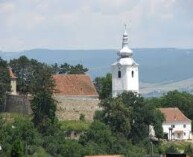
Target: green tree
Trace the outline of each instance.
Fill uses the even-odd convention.
[[[10,80],[11,82],[8,69],[8,65],[7,62],[0,58],[0,110],[1,112],[5,109],[3,108],[6,97],[6,92],[10,91]]]
[[[71,66],[70,71],[69,70],[68,74],[85,74],[88,70],[88,69],[83,67],[83,65],[79,64],[78,64],[74,66]]]
[[[31,105],[33,113],[33,120],[32,120],[34,124],[38,129],[39,131],[43,133],[45,132],[47,127],[50,125],[54,124],[55,120],[56,103],[54,99],[53,99],[51,94],[47,92],[40,92],[36,94],[33,99]]]
[[[186,92],[180,92],[176,90],[175,91],[171,91],[169,92],[165,95],[161,97],[161,107],[178,107],[186,116],[192,120],[193,120],[193,95]]]
[[[99,93],[99,97],[100,99],[104,99],[112,96],[112,76],[109,72],[105,77],[96,77],[94,81],[94,83],[98,93]]]
[[[21,144],[22,151],[25,155],[25,156],[34,154],[39,146],[41,145],[41,137],[40,135],[34,127],[34,126],[30,119],[25,117],[19,117],[13,119],[13,122],[5,122],[1,123],[3,124],[0,129],[0,143],[2,147],[3,154],[6,156],[10,156],[11,150],[14,152],[17,150],[15,147],[17,144],[14,145],[14,143],[16,143],[19,141],[22,145]]]
[[[102,123],[98,121],[94,121],[91,125],[89,129],[86,133],[82,135],[80,139],[80,143],[86,148],[87,148],[87,155],[98,154],[108,154],[112,152],[112,148],[115,140],[116,139],[113,135],[109,127],[103,123]]]
[[[193,148],[192,144],[188,144],[185,148],[184,153],[188,154],[190,157],[193,157]]]
[[[119,98],[110,98],[103,100],[100,104],[103,109],[102,113],[102,117],[98,118],[99,119],[101,120],[111,128],[113,132],[115,132],[124,136],[125,136],[127,139],[130,133],[131,127],[131,122],[130,124],[131,118],[131,108],[127,107],[124,105],[121,97],[117,97]]]
[[[165,153],[179,153],[179,152],[175,145],[170,145],[170,146],[166,148]]]
[[[71,65],[67,63],[63,63],[65,64],[60,65],[58,73],[61,74],[66,74],[70,71],[71,67]]]
[[[30,86],[31,90],[31,94],[33,95],[36,95],[43,92],[47,92],[51,94],[53,94],[54,89],[55,87],[55,83],[52,76],[52,68],[49,66],[45,64],[41,64],[41,66],[38,66],[34,67],[34,69],[33,78],[32,78],[30,83],[31,87]]]
[[[11,157],[24,157],[23,146],[22,142],[20,140],[16,140],[13,144],[11,152]]]
[[[38,60],[31,59],[31,60],[29,59],[25,56],[21,56],[20,58],[11,60],[10,61],[9,65],[13,70],[16,75],[17,79],[17,89],[21,94],[25,94],[33,92],[32,91],[31,87],[34,87],[31,84],[31,83],[34,78],[35,80],[34,75],[36,72],[36,68],[37,70],[39,66],[40,68],[43,64],[37,61]]]
[[[67,63],[63,63],[65,64],[61,64],[59,67],[57,64],[52,65],[53,70],[55,73],[64,74],[85,74],[88,70],[88,68],[85,68],[83,65],[79,64],[78,64],[74,66]]]
[[[56,102],[53,98],[53,92],[55,83],[52,77],[52,72],[50,67],[46,65],[45,65],[40,68],[36,69],[36,73],[34,74],[34,78],[35,78],[32,82],[33,88],[32,89],[33,98],[31,102],[31,106],[33,113],[33,120],[34,124],[38,129],[42,133],[46,131],[46,128],[50,125],[54,124],[56,118],[55,116],[56,106]]]
[[[149,137],[149,125],[151,125],[155,126],[156,136],[157,134],[160,138],[161,137],[163,132],[162,127],[163,117],[159,110],[156,110],[156,108],[152,108],[147,104],[145,103],[144,98],[137,94],[132,92],[125,92],[115,98],[110,98],[103,100],[100,104],[103,109],[102,111],[97,112],[96,116],[96,120],[97,119],[103,122],[107,125],[110,126],[111,130],[118,135],[120,135],[126,137],[129,141],[129,139],[135,144],[141,142]]]

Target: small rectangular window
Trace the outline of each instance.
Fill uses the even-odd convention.
[[[121,78],[121,71],[119,69],[118,74],[118,78]]]
[[[134,76],[134,72],[133,70],[131,76],[132,74],[132,79]]]
[[[186,136],[186,133],[184,131],[184,136]]]
[[[183,127],[186,128],[186,124],[184,124]]]
[[[175,125],[171,125],[172,128],[175,128]]]

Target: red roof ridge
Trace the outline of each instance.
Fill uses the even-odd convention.
[[[191,122],[191,120],[186,117],[179,109],[178,107],[170,107],[166,108],[159,108],[160,111],[164,114],[165,120],[166,123],[177,122]]]
[[[69,96],[94,96],[98,97],[98,94],[93,83],[88,75],[84,74],[56,74],[52,76],[55,81],[56,86],[55,90],[55,94]]]

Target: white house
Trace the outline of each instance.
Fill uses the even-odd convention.
[[[139,92],[139,80],[138,69],[138,65],[134,60],[132,57],[133,53],[133,52],[128,46],[128,36],[126,31],[126,27],[125,26],[125,31],[123,35],[122,46],[121,50],[117,53],[119,57],[116,62],[112,64],[112,96],[115,97],[125,91]]]
[[[168,137],[169,140],[185,140],[190,139],[192,138],[191,133],[191,120],[186,117],[177,107],[172,107],[174,108],[160,108],[160,111],[164,114],[165,120],[163,124],[162,125],[164,134]]]

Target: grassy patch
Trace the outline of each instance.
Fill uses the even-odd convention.
[[[84,131],[88,130],[89,126],[90,126],[90,122],[83,121],[79,121],[71,120],[72,121],[68,120],[70,121],[62,121],[60,122],[61,126],[62,131],[63,130],[70,131],[74,130],[72,131]]]
[[[5,121],[6,122],[10,123],[8,122],[12,123],[15,119],[19,118],[20,119],[30,119],[31,117],[30,116],[17,113],[9,113],[3,112],[5,113],[0,113],[0,115]]]
[[[191,144],[192,146],[192,142],[182,141],[169,141],[167,142],[163,142],[161,146],[163,151],[164,151],[171,146],[174,146],[176,148],[178,148],[176,149],[180,152],[183,152],[188,145]]]

